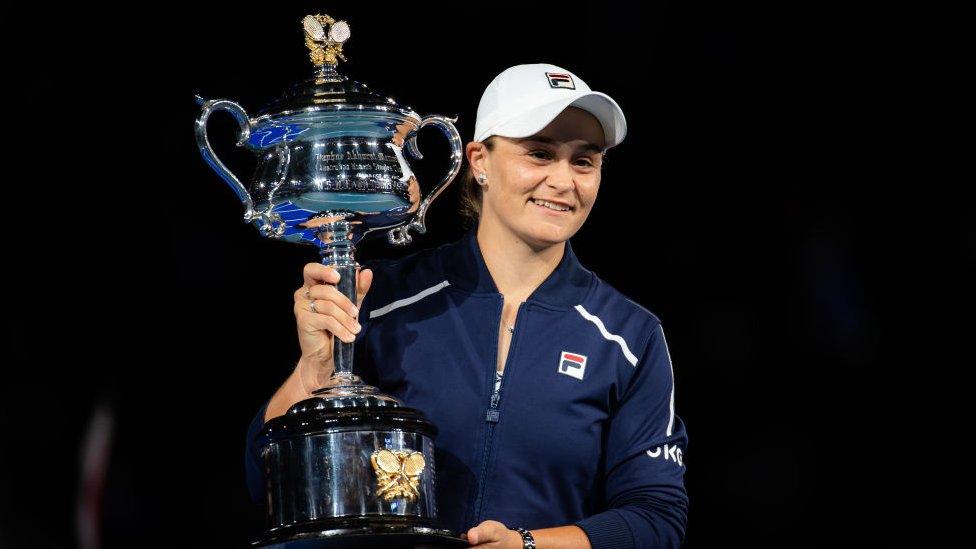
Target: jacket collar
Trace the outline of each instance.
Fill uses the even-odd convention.
[[[500,294],[487,267],[476,237],[478,226],[476,222],[464,235],[461,239],[446,246],[442,267],[450,284],[470,293],[479,293]],[[590,290],[594,275],[579,262],[570,243],[567,239],[563,256],[557,266],[541,284],[532,293],[526,301],[535,301],[561,308],[571,308],[581,303]]]

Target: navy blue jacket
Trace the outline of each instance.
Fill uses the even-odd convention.
[[[355,372],[368,382],[426,414],[439,427],[435,454],[438,515],[445,527],[460,532],[489,519],[529,529],[575,524],[584,530],[594,548],[677,547],[683,539],[687,520],[688,498],[683,479],[687,438],[683,421],[675,413],[673,368],[661,323],[655,315],[622,294],[580,264],[569,242],[557,267],[519,308],[499,392],[493,400],[499,329],[504,299],[494,284],[477,243],[475,226],[459,241],[414,253],[400,260],[380,260],[364,263],[375,272],[373,283],[360,309],[361,330],[355,344]],[[249,488],[256,502],[262,502],[264,480],[256,441],[265,411],[261,409],[248,429],[246,463]]]

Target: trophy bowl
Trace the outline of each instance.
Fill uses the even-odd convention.
[[[365,235],[388,229],[389,241],[394,244],[410,243],[410,230],[425,233],[424,217],[430,204],[458,174],[462,160],[462,142],[452,120],[440,115],[420,116],[415,111],[337,73],[335,63],[319,65],[313,77],[289,88],[284,95],[264,108],[252,119],[239,104],[227,99],[205,100],[198,96],[202,109],[196,125],[197,143],[206,162],[230,185],[245,206],[244,220],[257,226],[262,235],[290,242],[312,244],[326,250],[346,241],[354,247]],[[215,155],[207,137],[207,124],[210,114],[223,110],[232,114],[242,129],[237,143],[256,154],[258,163],[249,190]],[[419,184],[406,159],[423,159],[416,142],[417,131],[429,125],[439,128],[450,139],[452,168],[422,201]]]
[[[291,87],[251,118],[239,104],[227,99],[205,100],[197,95],[201,111],[194,130],[203,160],[230,186],[244,205],[244,218],[268,238],[317,247],[323,262],[341,273],[337,289],[356,303],[356,245],[368,236],[385,234],[393,246],[411,243],[411,231],[424,234],[426,210],[460,171],[463,144],[452,120],[440,115],[420,116],[410,108],[336,72],[349,31],[349,24],[321,14],[306,16],[302,24],[315,71],[312,77]],[[328,383],[278,417],[266,422],[259,440],[266,480],[267,528],[255,545],[267,546],[305,544],[311,547],[402,546],[425,544],[468,546],[457,534],[437,526],[434,455],[435,426],[418,411],[368,385],[352,373],[353,345],[335,338],[335,370]],[[221,110],[232,114],[241,128],[237,145],[252,151],[257,159],[256,170],[247,187],[219,160],[210,145],[206,130],[210,115]],[[449,140],[452,165],[425,197],[407,159],[422,159],[415,138],[425,126],[437,127]]]

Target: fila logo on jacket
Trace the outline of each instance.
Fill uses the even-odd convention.
[[[566,351],[562,351],[557,369],[558,372],[568,375],[577,379],[582,380],[584,375],[587,357],[576,353],[571,353]]]

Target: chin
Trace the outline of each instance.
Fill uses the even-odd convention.
[[[566,241],[576,232],[575,228],[566,227],[560,228],[549,226],[535,226],[529,228],[527,232],[523,234],[523,238],[527,241],[539,247],[547,247],[561,243]]]

